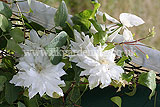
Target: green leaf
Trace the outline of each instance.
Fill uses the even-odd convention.
[[[7,41],[4,36],[1,36],[0,38],[0,42],[1,46],[0,44],[0,49],[2,49],[6,47],[7,45]]]
[[[25,105],[28,107],[39,107],[38,103],[38,99],[37,96],[35,96],[31,99],[30,99],[26,97],[24,99]]]
[[[55,14],[54,21],[56,25],[56,26],[60,26],[63,27],[64,26],[66,21],[67,21],[68,15],[68,10],[66,5],[64,1],[62,1],[58,9]]]
[[[112,97],[111,100],[120,107],[121,107],[122,101],[120,97],[118,96],[114,96],[116,97]]]
[[[93,24],[93,25],[97,31],[102,32],[103,30],[100,24],[98,24],[95,20],[91,19],[88,20]]]
[[[45,49],[50,48],[62,47],[66,42],[67,38],[67,33],[63,31],[61,32],[45,47]]]
[[[61,77],[61,78],[66,81],[74,81],[75,75],[75,73],[73,69],[69,68],[65,71],[66,73],[68,74]]]
[[[94,4],[94,9],[91,16],[94,20],[95,18],[96,13],[100,6],[100,4],[94,1],[92,1],[92,4]]]
[[[61,63],[62,56],[62,52],[60,51],[60,47],[61,47],[66,43],[67,37],[67,33],[63,31],[61,32],[48,44],[45,48],[46,51],[51,60],[51,62],[55,65],[59,63],[60,61]]]
[[[18,107],[26,107],[23,103],[19,102],[17,103],[18,105]]]
[[[100,44],[100,42],[103,46],[104,45],[107,39],[107,33],[104,31],[100,32],[98,32],[93,35],[94,39],[94,44],[97,45],[95,44]]]
[[[144,73],[143,73],[139,76],[138,83],[147,87],[150,89],[151,89],[152,92],[151,93],[149,97],[150,100],[151,98],[155,93],[156,85],[156,76],[155,72],[151,70],[150,72]]]
[[[71,18],[76,27],[78,26],[76,25],[80,26],[79,29],[80,30],[82,30],[84,32],[88,32],[89,28],[90,30],[91,24],[91,23],[88,19],[82,18],[78,16],[75,16]]]
[[[112,43],[109,43],[104,49],[103,51],[108,50],[109,50],[115,47],[116,46]]]
[[[67,21],[65,27],[63,27],[63,29],[69,36],[70,37],[73,39],[74,39],[74,32],[72,27]]]
[[[4,76],[0,76],[0,91],[3,91],[4,85],[4,84],[7,80],[8,79]]]
[[[13,28],[15,29],[11,30],[10,34],[17,43],[19,43],[24,42],[25,38],[24,37],[24,33],[21,29],[17,28]]]
[[[73,71],[74,69],[75,75],[74,79],[76,82],[76,84],[79,84],[80,78],[80,74],[82,70],[80,67],[76,66],[76,64],[75,63],[71,63],[72,65]]]
[[[126,82],[130,82],[132,80],[134,72],[130,72],[127,74],[123,73],[122,75],[122,79],[128,81]]]
[[[26,24],[31,30],[32,28],[37,31],[39,30],[44,31],[46,29],[44,27],[39,24],[36,23],[32,21],[31,22],[27,24],[26,22]]]
[[[80,17],[86,19],[90,19],[91,16],[93,11],[91,10],[85,10],[79,13]]]
[[[107,19],[104,13],[103,15],[103,20],[105,23]]]
[[[63,55],[62,57],[63,54],[59,48],[55,49],[57,50],[51,51],[54,53],[49,53],[53,55],[49,56],[52,64],[56,65],[61,62]],[[47,52],[48,52],[48,51],[47,50]]]
[[[4,15],[0,14],[0,27],[2,30],[2,31],[6,32],[7,29],[9,24],[8,25],[8,20],[7,19]]]
[[[12,16],[12,12],[8,5],[5,3],[1,1],[0,2],[0,14],[2,14],[8,18],[10,18]]]
[[[81,99],[79,99],[80,95],[80,90],[78,86],[77,86],[73,87],[73,88],[67,97],[67,101],[66,99],[68,105],[72,105],[74,102],[76,105],[80,105],[81,101]]]
[[[118,66],[123,66],[125,62],[128,58],[127,56],[122,56],[118,62],[117,63]]]
[[[16,101],[18,97],[19,91],[18,87],[16,87],[12,84],[7,83],[5,89],[5,98],[8,103],[11,104],[15,101]]]
[[[12,39],[6,41],[9,42],[7,44],[7,48],[8,50],[12,50],[21,55],[23,55],[24,54],[20,46]]]

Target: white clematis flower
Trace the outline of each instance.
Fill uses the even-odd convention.
[[[34,39],[36,43],[34,43],[28,40],[26,40],[25,44],[22,44],[21,47],[23,48],[25,55],[19,59],[19,64],[16,65],[16,67],[20,70],[17,74],[13,76],[12,80],[9,82],[15,84],[15,86],[22,86],[26,88],[29,88],[29,97],[30,99],[36,95],[38,93],[39,93],[41,97],[46,93],[48,96],[53,97],[53,94],[56,93],[60,96],[63,96],[63,92],[60,86],[65,86],[64,80],[63,82],[60,78],[60,77],[67,73],[63,70],[64,63],[60,63],[56,65],[54,65],[50,62],[49,57],[42,54],[35,55],[34,53],[30,52],[30,54],[28,54],[29,50],[39,50],[46,51],[39,45],[45,46],[46,43],[43,43],[39,41],[36,41],[36,37],[32,37],[31,38],[31,40],[33,40],[32,38],[34,38]],[[31,36],[36,36],[37,35],[33,35]]]
[[[133,36],[131,32],[127,29],[127,27],[130,28],[128,27],[138,26],[145,23],[141,18],[135,15],[128,13],[121,13],[119,17],[120,21],[119,21],[114,18],[110,16],[106,13],[102,13],[103,12],[98,11],[97,15],[98,13],[100,16],[104,16],[102,15],[104,14],[107,19],[113,23],[115,23],[108,26],[106,27],[109,28],[110,31],[114,29],[116,29],[116,31],[114,31],[114,34],[110,35],[109,39],[111,40],[109,41],[113,41],[113,39],[117,37],[117,35],[121,29],[125,30],[123,31],[123,35],[122,35],[125,41],[133,41]],[[121,27],[116,24],[122,24],[122,27]]]
[[[77,63],[77,67],[78,66],[84,69],[85,70],[81,72],[80,76],[84,76],[84,75],[88,76],[89,84],[90,89],[92,89],[96,87],[100,84],[101,84],[100,87],[101,88],[107,87],[111,82],[113,80],[117,80],[118,82],[121,76],[121,75],[124,71],[121,67],[116,65],[114,61],[115,57],[115,54],[113,53],[114,49],[109,50],[105,51],[103,51],[105,47],[106,46],[100,46],[94,47],[93,42],[92,44],[92,39],[89,38],[89,36],[83,36],[83,40],[81,39],[80,34],[78,34],[75,30],[75,38],[79,38],[74,40],[76,41],[75,42],[71,41],[71,49],[75,54],[74,56],[70,56],[70,60]],[[82,49],[81,50],[81,51],[78,50]]]

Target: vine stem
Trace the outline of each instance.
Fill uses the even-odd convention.
[[[24,39],[25,37],[25,31],[26,27],[25,29],[25,23],[23,17],[23,15],[20,8],[18,3],[16,1],[15,3],[16,5],[20,14],[23,26],[24,30]]]
[[[76,101],[75,103],[77,103],[84,94],[86,91],[88,87],[88,86],[87,84],[84,90],[80,96]]]

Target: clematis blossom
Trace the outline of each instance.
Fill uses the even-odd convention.
[[[100,85],[100,88],[108,87],[106,86],[110,85],[110,84],[112,80],[116,80],[119,81],[121,76],[121,75],[124,71],[121,67],[116,65],[114,61],[115,58],[114,49],[104,51],[104,49],[106,46],[107,45],[101,46],[102,45],[95,47],[93,44],[92,37],[90,40],[89,36],[81,35],[76,31],[74,31],[75,33],[75,41],[71,41],[71,50],[76,53],[75,54],[74,56],[70,56],[70,60],[78,64],[76,65],[84,69],[85,70],[81,72],[80,76],[88,76],[90,90]],[[81,50],[81,51],[78,50],[82,49]]]
[[[113,34],[111,34],[109,38],[111,42],[112,40],[113,42],[113,39],[117,37],[119,32],[120,32],[121,29],[123,29],[123,34],[122,34],[124,41],[133,41],[133,36],[131,32],[131,31],[128,30],[129,27],[138,26],[145,23],[141,18],[135,15],[128,13],[121,13],[119,17],[120,21],[119,21],[114,18],[110,16],[106,13],[101,13],[103,12],[98,11],[97,15],[98,14],[101,16],[105,15],[106,19],[113,23],[113,24],[108,25],[107,28],[109,29],[110,33],[113,32]]]
[[[16,67],[20,70],[17,74],[13,76],[12,80],[10,80],[10,83],[15,84],[15,86],[22,86],[26,88],[28,88],[29,93],[29,97],[30,99],[34,97],[37,93],[39,93],[41,97],[46,93],[48,96],[53,97],[55,96],[53,96],[55,93],[59,95],[59,96],[63,96],[63,92],[60,86],[65,86],[64,80],[63,82],[60,77],[66,74],[64,70],[63,69],[64,63],[60,63],[56,65],[54,65],[50,62],[49,57],[42,54],[36,55],[32,52],[29,54],[25,52],[31,50],[40,50],[45,51],[43,47],[47,45],[44,41],[50,41],[50,38],[54,38],[52,37],[40,39],[37,34],[33,34],[36,32],[32,30],[30,40],[31,41],[27,40],[26,39],[25,44],[21,44],[20,46],[21,46],[25,54],[23,57],[19,58],[19,64],[16,65]]]

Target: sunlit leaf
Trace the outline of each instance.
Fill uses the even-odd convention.
[[[122,56],[118,62],[117,61],[117,65],[122,66],[124,65],[124,62],[129,58],[126,56]]]
[[[93,35],[94,39],[94,44],[100,44],[100,42],[103,46],[104,45],[107,39],[107,35],[105,31],[101,31],[103,32],[98,32]]]
[[[112,97],[111,100],[120,107],[121,107],[122,100],[121,99],[119,96],[114,96],[116,97]]]
[[[156,76],[155,72],[151,70],[150,72],[143,73],[139,76],[138,83],[147,87],[150,89],[151,89],[152,92],[151,93],[149,97],[150,100],[151,98],[155,93],[156,85]]]
[[[93,11],[91,10],[85,10],[79,13],[79,14],[82,18],[89,19],[91,16]]]
[[[109,50],[115,47],[115,45],[111,43],[109,44],[105,47],[103,51],[108,50]]]
[[[9,24],[8,25],[8,20],[7,19],[4,15],[0,14],[0,27],[2,30],[2,31],[6,32],[7,29]]]

